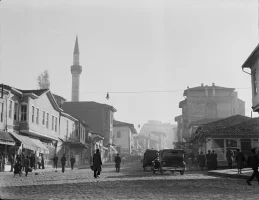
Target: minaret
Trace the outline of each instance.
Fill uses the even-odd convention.
[[[72,82],[72,96],[71,100],[72,102],[79,101],[79,97],[80,75],[82,71],[82,67],[79,64],[79,52],[78,41],[78,37],[76,37],[75,45],[74,49],[73,60],[73,65],[71,66]]]

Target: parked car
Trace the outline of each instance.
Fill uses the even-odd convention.
[[[146,171],[148,166],[149,167],[151,168],[151,171],[153,166],[152,161],[155,160],[158,156],[158,151],[153,149],[147,149],[144,154],[143,163],[143,170]]]
[[[174,173],[176,171],[180,172],[181,175],[183,175],[185,171],[186,165],[184,161],[184,150],[180,149],[164,149],[159,151],[160,170],[160,173],[163,174],[163,172],[168,171],[169,171],[172,173]]]

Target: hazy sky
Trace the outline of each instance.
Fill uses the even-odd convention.
[[[246,113],[250,116],[251,106],[251,85],[250,76],[241,71],[241,66],[258,43],[258,11],[257,0],[93,0],[1,0],[0,8],[0,82],[22,89],[37,89],[37,76],[46,69],[50,71],[51,88],[52,92],[71,100],[71,74],[70,69],[73,59],[73,51],[76,34],[79,38],[80,62],[83,70],[80,81],[80,101],[94,101],[112,105],[118,110],[115,114],[115,119],[141,125],[151,119],[174,123],[174,117],[181,114],[181,110],[178,106],[183,97],[183,90],[188,87],[195,87],[201,84],[208,85],[214,83],[218,86],[249,89],[238,89],[238,96],[246,102]],[[114,92],[132,92],[149,91],[162,90],[178,91],[167,93],[111,93]],[[110,100],[105,100],[106,92],[110,92]]]

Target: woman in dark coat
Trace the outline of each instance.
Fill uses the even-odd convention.
[[[202,151],[198,157],[198,159],[199,165],[202,171],[204,171],[204,169],[206,162],[206,158],[204,154],[203,153]]]
[[[101,157],[99,149],[97,149],[95,154],[93,156],[93,164],[94,174],[94,178],[100,178],[100,175],[102,163]]]
[[[241,173],[241,171],[244,166],[245,158],[242,152],[241,153],[239,149],[237,149],[237,152],[235,160],[237,164],[238,173],[242,174]]]

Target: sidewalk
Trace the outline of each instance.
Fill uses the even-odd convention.
[[[208,175],[224,177],[237,178],[242,179],[246,179],[252,175],[253,171],[251,168],[243,168],[242,170],[242,174],[238,174],[237,172],[239,171],[236,169],[226,169],[216,170],[212,170],[207,172],[208,174]],[[256,179],[253,180],[257,181]]]

